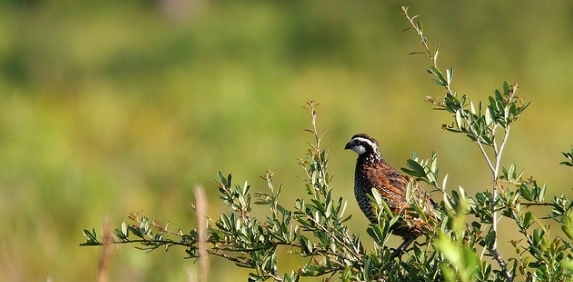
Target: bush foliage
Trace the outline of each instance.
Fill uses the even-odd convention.
[[[438,47],[430,48],[422,29],[422,24],[403,7],[404,16],[421,41],[424,50],[420,53],[428,56],[431,64],[428,70],[433,82],[446,93],[437,97],[426,97],[426,101],[432,104],[434,109],[448,113],[453,121],[442,126],[444,130],[466,136],[481,153],[491,174],[491,189],[470,195],[462,188],[447,190],[447,175],[440,177],[437,154],[433,154],[427,159],[411,158],[403,171],[411,176],[411,185],[424,181],[434,189],[433,197],[441,204],[434,217],[425,215],[412,198],[412,210],[403,212],[415,213],[431,223],[425,239],[417,242],[401,257],[391,258],[392,250],[387,244],[391,227],[402,215],[391,214],[382,199],[375,194],[373,200],[379,208],[380,225],[369,225],[366,239],[351,232],[345,224],[352,216],[345,213],[348,200],[333,196],[331,185],[332,178],[328,170],[328,150],[320,145],[325,131],[318,129],[316,103],[310,100],[305,108],[310,113],[311,127],[307,130],[313,138],[304,157],[298,161],[304,172],[303,182],[305,194],[292,203],[280,202],[282,187],[273,181],[273,172],[268,170],[262,178],[267,182],[267,190],[255,192],[247,182],[241,185],[234,183],[231,174],[218,173],[220,199],[228,206],[229,212],[210,218],[204,211],[204,198],[198,196],[194,207],[200,220],[198,227],[189,231],[172,231],[140,213],[132,213],[129,217],[132,223],[124,223],[117,229],[99,236],[95,229],[83,231],[87,241],[81,245],[138,244],[138,248],[148,251],[175,246],[184,247],[188,258],[197,259],[204,272],[206,256],[217,256],[229,260],[237,266],[252,269],[248,281],[298,281],[303,277],[321,277],[325,280],[360,281],[567,281],[573,278],[573,256],[571,242],[573,238],[573,203],[564,195],[545,200],[546,185],[531,177],[523,177],[523,170],[513,163],[507,167],[502,166],[501,162],[512,127],[530,104],[517,95],[518,85],[506,82],[485,101],[472,101],[468,95],[461,95],[452,90],[453,68],[442,71],[438,65]],[[306,259],[297,269],[285,270],[278,267],[278,252],[287,252]],[[516,227],[519,232],[510,242],[500,242],[497,235],[507,231],[498,227],[501,219]],[[264,206],[267,212],[263,219],[252,216],[253,205]],[[564,166],[573,166],[573,146],[570,152],[564,152]],[[498,251],[498,244],[511,244],[514,252],[502,254]],[[530,208],[539,205],[544,215],[534,215]],[[373,249],[364,249],[363,240],[373,241]],[[551,234],[551,226],[559,226],[561,230]]]

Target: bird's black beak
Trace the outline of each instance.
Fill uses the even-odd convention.
[[[348,142],[345,146],[344,148],[345,150],[350,149],[351,149],[352,145],[352,142]]]

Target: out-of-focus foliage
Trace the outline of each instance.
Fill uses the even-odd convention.
[[[213,188],[215,171],[232,171],[238,179],[251,179],[269,169],[277,170],[274,180],[296,188],[297,161],[306,141],[301,129],[305,123],[301,104],[311,98],[321,101],[323,125],[330,133],[323,145],[331,149],[329,168],[337,181],[332,193],[350,199],[354,158],[342,153],[342,146],[350,135],[364,131],[380,138],[383,155],[397,167],[415,151],[425,156],[435,149],[443,159],[442,170],[458,176],[478,154],[463,144],[446,142],[438,125],[445,121],[438,115],[429,113],[422,97],[431,93],[426,74],[420,70],[421,56],[407,56],[417,46],[411,36],[399,32],[407,27],[400,15],[401,2],[341,1],[334,3],[323,1],[232,1],[179,3],[171,1],[2,1],[0,23],[0,194],[1,243],[0,274],[10,281],[62,280],[77,281],[96,276],[99,249],[80,248],[74,243],[84,239],[78,233],[88,221],[96,225],[105,217],[116,219],[145,208],[147,213],[172,220],[171,229],[193,225],[194,219],[187,206],[193,199],[192,188],[197,182]],[[422,14],[428,36],[441,39],[444,65],[456,65],[456,82],[462,92],[489,93],[502,77],[520,82],[521,94],[534,104],[515,130],[506,157],[535,170],[536,178],[547,180],[549,196],[570,192],[571,171],[553,166],[563,160],[559,152],[571,145],[573,124],[570,99],[573,33],[571,34],[573,4],[526,1],[470,3],[432,1],[416,4],[415,12]],[[116,248],[109,275],[115,280],[180,281],[194,275],[195,266],[174,252],[145,254]],[[448,180],[475,192],[488,185],[486,171],[477,169],[472,176]],[[233,271],[212,271],[212,281],[236,278]],[[367,222],[355,218],[350,225],[353,233],[365,233]],[[218,214],[217,192],[211,189],[210,214]],[[226,265],[218,259],[211,260],[213,269]],[[359,212],[356,206],[349,204],[347,213]],[[283,198],[296,198],[285,189]],[[264,180],[252,186],[266,186]]]

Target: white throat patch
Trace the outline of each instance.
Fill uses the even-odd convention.
[[[351,150],[355,151],[358,155],[361,155],[366,152],[366,148],[362,145],[358,145],[359,142],[360,143],[366,143],[373,149],[373,153],[377,155],[379,154],[379,149],[376,143],[369,139],[362,137],[355,137],[352,142],[357,143],[357,145],[351,146]]]

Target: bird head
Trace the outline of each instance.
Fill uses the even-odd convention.
[[[376,157],[382,159],[379,151],[378,142],[373,138],[366,134],[355,134],[345,146],[345,150],[349,149],[355,152],[360,156],[367,155],[372,155]]]

